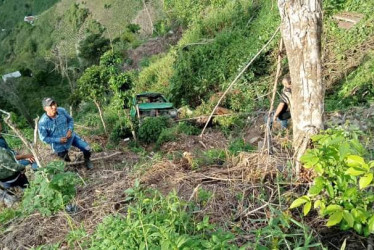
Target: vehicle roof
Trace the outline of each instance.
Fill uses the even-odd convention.
[[[168,109],[173,108],[173,104],[172,103],[164,102],[162,103],[146,103],[138,104],[139,110],[143,110],[160,109]]]
[[[142,92],[144,93],[137,94],[136,97],[151,97],[164,96],[160,93],[154,92]]]

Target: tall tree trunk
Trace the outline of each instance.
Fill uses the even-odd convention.
[[[94,102],[99,112],[100,117],[104,130],[106,135],[108,135],[106,125],[103,117],[103,113],[101,108],[100,103],[95,100],[94,101]]]
[[[300,163],[298,161],[307,148],[311,136],[319,132],[323,127],[324,97],[324,87],[322,82],[321,47],[322,19],[322,0],[278,0],[278,5],[282,22],[281,27],[282,37],[284,41],[288,57],[292,87],[291,112],[293,123],[293,145],[295,152],[296,160],[296,174],[298,174],[300,169]]]

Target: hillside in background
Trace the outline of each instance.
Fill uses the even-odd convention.
[[[162,7],[159,1],[147,1],[146,8],[141,1],[108,1],[104,3],[100,1],[78,1],[64,0],[62,1],[23,1],[15,3],[11,1],[1,1],[0,14],[2,19],[0,25],[5,30],[0,33],[0,71],[1,75],[19,70],[23,73],[24,77],[15,80],[3,86],[4,91],[0,94],[0,103],[7,109],[15,112],[25,117],[29,121],[41,112],[39,101],[44,96],[52,95],[59,100],[60,104],[69,106],[69,95],[72,91],[66,79],[58,65],[63,64],[74,82],[84,69],[92,63],[84,61],[80,57],[80,43],[89,37],[96,39],[98,44],[103,43],[109,44],[125,57],[126,51],[141,44],[144,38],[149,37],[152,33],[152,24],[162,17]],[[140,30],[136,36],[130,32],[126,26],[132,23],[139,25]],[[37,18],[32,25],[23,21],[24,15],[35,14]],[[9,92],[16,92],[20,100],[14,100],[14,97],[9,98]],[[91,51],[86,53],[98,57],[104,52],[100,51],[95,52]],[[24,107],[18,108],[17,104],[21,100],[27,107],[26,112]],[[86,41],[87,47],[95,41]]]

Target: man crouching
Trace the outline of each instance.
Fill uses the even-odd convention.
[[[44,98],[42,102],[43,108],[45,112],[41,118],[39,122],[39,136],[41,140],[46,143],[50,144],[54,152],[62,159],[67,162],[71,161],[69,157],[68,152],[71,146],[77,147],[83,152],[85,163],[86,169],[92,169],[93,165],[90,159],[91,153],[89,145],[74,132],[74,123],[73,118],[69,115],[65,109],[58,107],[56,102],[51,98]]]

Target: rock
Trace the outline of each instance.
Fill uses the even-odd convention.
[[[250,139],[249,142],[251,144],[253,144],[257,142],[262,138],[259,137],[254,137]]]

